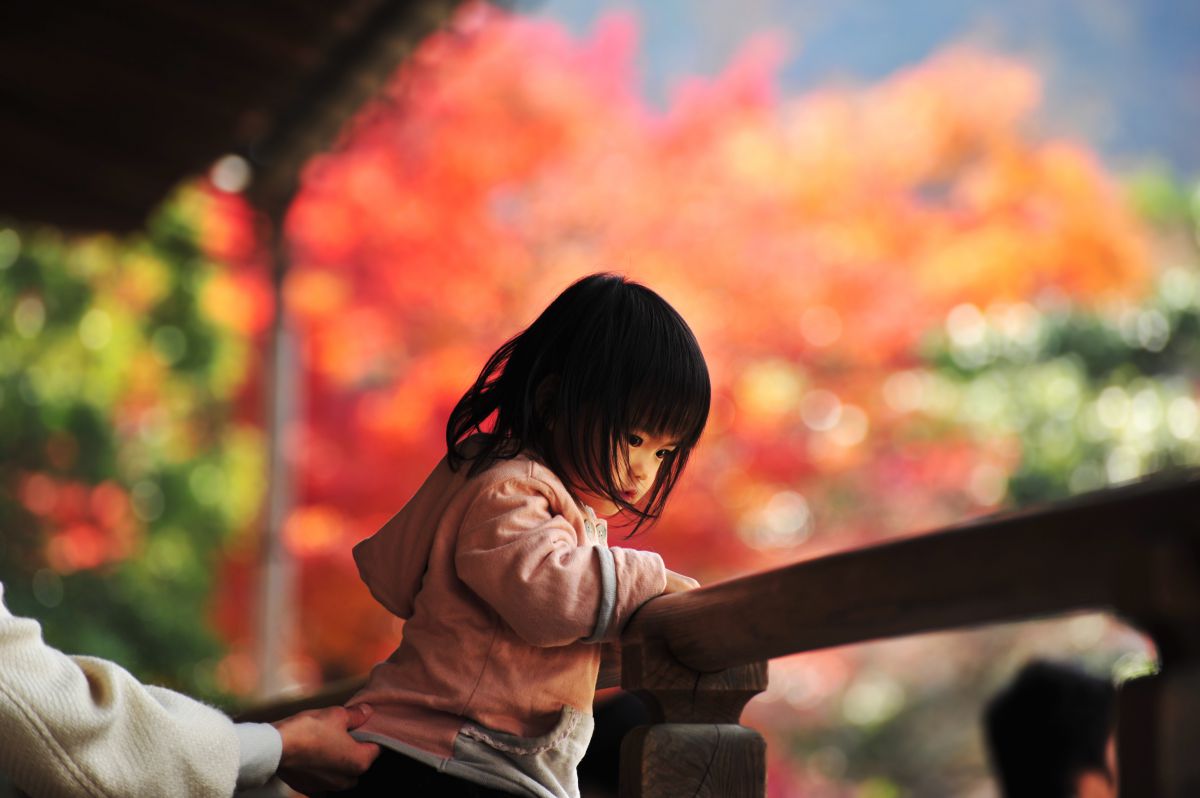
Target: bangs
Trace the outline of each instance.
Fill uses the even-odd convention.
[[[707,371],[702,361],[697,363],[683,353],[657,361],[667,367],[649,371],[635,386],[630,386],[626,417],[626,431],[639,431],[658,437],[670,438],[680,446],[690,448],[697,443],[706,424],[710,406],[710,390]]]
[[[617,438],[635,430],[672,438],[682,447],[695,446],[706,424],[712,396],[708,368],[694,335],[680,315],[655,293],[635,283],[628,283],[604,311],[595,315],[582,331],[570,360],[579,366],[580,381],[567,378],[563,398],[579,406],[586,405],[599,411],[588,426],[603,428],[604,437]]]
[[[644,432],[657,437],[670,438],[679,445],[690,448],[698,442],[707,421],[710,401],[707,390],[707,381],[692,371],[680,367],[677,373],[661,373],[647,383],[643,383],[633,395],[629,405],[629,430]]]

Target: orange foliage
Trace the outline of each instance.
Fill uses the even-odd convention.
[[[958,303],[1030,300],[1051,287],[1083,302],[1140,292],[1148,272],[1141,234],[1093,157],[1079,143],[1038,141],[1023,129],[1041,94],[1038,77],[1022,64],[969,50],[955,49],[870,87],[831,89],[779,100],[772,75],[779,53],[768,43],[754,44],[715,81],[688,83],[661,114],[645,107],[634,90],[635,24],[614,16],[585,41],[573,41],[556,25],[470,8],[456,30],[431,37],[395,79],[385,98],[363,113],[337,152],[314,160],[286,224],[295,264],[286,296],[304,334],[303,435],[298,506],[288,528],[289,541],[303,559],[304,648],[334,673],[367,667],[395,630],[356,582],[348,550],[402,504],[441,455],[447,412],[494,348],[524,326],[573,278],[600,270],[620,271],[659,290],[691,322],[709,359],[717,393],[709,432],[662,523],[644,539],[675,567],[706,580],[950,521],[984,508],[964,490],[979,463],[1007,467],[1012,448],[937,435],[913,441],[904,415],[884,402],[883,380],[914,362],[914,345]],[[245,243],[236,219],[224,223],[222,246],[235,251]],[[260,318],[232,302],[237,290],[217,286],[229,316]]]
[[[129,496],[115,482],[104,482],[94,486],[84,482],[58,480],[41,472],[27,475],[20,480],[17,494],[23,505],[50,531],[45,544],[45,557],[48,565],[63,574],[92,568],[129,557],[140,538],[140,528],[133,515]]]

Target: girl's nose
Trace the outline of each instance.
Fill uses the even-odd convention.
[[[655,465],[655,460],[653,454],[648,456],[639,452],[636,457],[631,458],[631,472],[634,479],[639,483],[644,483],[650,474],[654,473]]]

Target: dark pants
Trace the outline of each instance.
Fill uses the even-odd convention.
[[[350,790],[328,794],[327,798],[511,798],[513,793],[501,791],[448,775],[416,760],[384,748],[372,766],[360,777],[358,786]]]

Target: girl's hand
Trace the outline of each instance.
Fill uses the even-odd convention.
[[[676,572],[666,569],[666,587],[663,594],[684,592],[698,588],[700,585],[698,581],[692,578]]]

